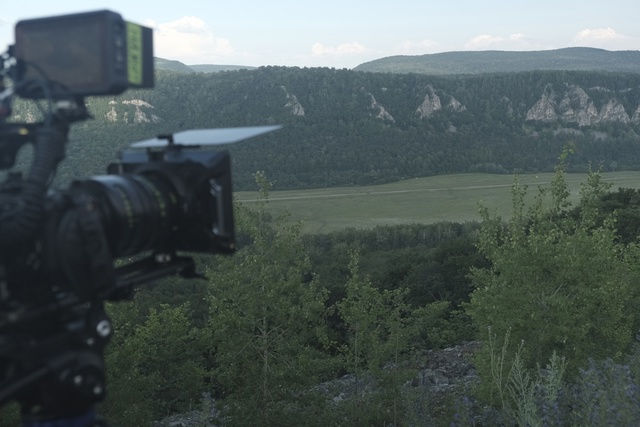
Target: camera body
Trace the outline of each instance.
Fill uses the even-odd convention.
[[[34,162],[29,176],[10,179],[0,187],[0,200],[5,202],[4,215],[0,217],[0,250],[13,244],[43,240],[48,251],[30,257],[44,257],[49,269],[47,275],[64,271],[69,278],[79,264],[61,254],[79,252],[69,247],[82,245],[79,224],[83,222],[78,204],[90,204],[105,238],[112,258],[135,255],[150,251],[174,258],[176,251],[231,253],[235,250],[233,219],[231,169],[228,151],[203,151],[191,146],[208,144],[207,134],[196,144],[175,144],[171,134],[144,149],[124,152],[119,162],[109,166],[106,175],[74,182],[65,193],[67,203],[51,203],[49,197],[59,198],[44,193],[62,157],[70,124],[89,117],[82,97],[118,94],[130,87],[153,87],[153,58],[151,29],[126,21],[117,12],[99,11],[19,21],[15,26],[16,44],[9,49],[14,63],[5,73],[12,79],[14,93],[23,98],[44,99],[50,104],[49,114],[41,124],[23,126],[0,122],[0,152],[4,168],[13,166],[17,151],[28,142],[34,145]],[[25,270],[19,277],[30,276]],[[41,230],[40,223],[49,225]]]
[[[65,189],[49,189],[58,164],[63,160],[71,124],[90,118],[83,97],[118,94],[130,87],[153,87],[152,30],[124,21],[116,12],[100,11],[21,21],[16,26],[16,42],[0,60],[0,169],[12,169],[19,149],[29,144],[33,146],[31,169],[25,172],[9,172],[0,184],[0,406],[11,400],[18,400],[23,410],[23,425],[63,419],[70,420],[69,425],[95,425],[72,420],[93,418],[93,404],[105,398],[104,349],[113,331],[103,302],[131,298],[133,287],[175,273],[187,278],[198,277],[193,259],[180,252],[232,254],[236,249],[232,199],[231,161],[228,151],[201,149],[206,145],[232,143],[278,129],[272,126],[183,131],[134,144],[132,150],[123,152],[118,161],[107,166],[107,174],[74,181]],[[47,106],[42,123],[9,123],[12,98],[43,99]],[[14,82],[9,86],[3,85],[6,77]]]
[[[118,13],[105,10],[99,11],[19,21],[15,28],[15,42],[13,54],[19,65],[13,69],[12,78],[16,84],[18,95],[25,98],[39,98],[64,96],[70,93],[81,96],[118,94],[130,87],[151,88],[154,84],[152,29],[125,21]],[[47,79],[48,92],[36,81]]]

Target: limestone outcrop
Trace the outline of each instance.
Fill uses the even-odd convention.
[[[574,123],[581,127],[605,123],[611,123],[615,122],[624,124],[635,123],[640,123],[640,107],[630,116],[621,101],[615,97],[615,92],[601,88],[593,88],[594,91],[605,92],[613,95],[598,109],[594,101],[583,88],[576,85],[566,85],[562,92],[556,92],[550,83],[545,88],[540,98],[526,113],[526,121],[541,121],[545,122],[558,121],[565,123]]]

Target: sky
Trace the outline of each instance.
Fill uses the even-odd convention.
[[[208,64],[256,66],[276,65],[285,66],[351,68],[368,61],[395,55],[418,55],[452,51],[506,50],[511,51],[546,50],[577,46],[595,47],[610,50],[640,50],[640,0],[436,0],[297,0],[225,0],[148,0],[143,2],[136,0],[4,0],[0,10],[0,53],[14,41],[13,28],[18,20],[105,9],[120,13],[125,20],[154,28],[154,56],[190,64]]]

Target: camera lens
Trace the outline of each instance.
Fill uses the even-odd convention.
[[[134,254],[148,249],[161,247],[170,240],[171,234],[177,226],[180,216],[180,197],[171,182],[160,174],[151,172],[129,176],[111,175],[98,176],[75,184],[76,188],[81,187],[82,191],[91,195],[96,201],[96,208],[100,210],[105,231],[112,255],[116,257]]]

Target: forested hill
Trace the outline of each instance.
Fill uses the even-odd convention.
[[[182,73],[190,73],[201,72],[210,73],[226,71],[234,71],[242,69],[255,69],[256,67],[232,65],[217,65],[209,64],[187,65],[179,61],[155,57],[154,60],[155,69],[157,70],[170,71]]]
[[[577,70],[623,72],[640,72],[640,51],[609,51],[601,49],[580,47],[553,50],[537,51],[484,51],[450,52],[412,56],[392,56],[375,60],[359,65],[353,70],[374,72],[419,73],[435,75],[468,74],[474,74],[504,72],[516,72],[536,70]]]
[[[231,146],[236,189],[255,189],[252,174],[263,169],[278,189],[372,184],[428,175],[464,172],[492,172],[511,173],[515,170],[530,172],[552,170],[565,144],[576,144],[570,167],[585,170],[590,162],[608,169],[638,169],[640,165],[640,75],[592,72],[531,72],[469,76],[430,76],[414,74],[388,74],[317,68],[264,67],[257,69],[206,74],[158,72],[155,90],[126,91],[122,96],[91,98],[87,101],[95,119],[74,126],[68,150],[69,159],[59,172],[64,179],[103,172],[106,163],[131,142],[158,134],[194,128],[281,124],[285,127],[271,134]],[[16,104],[16,120],[33,120],[38,109]]]

